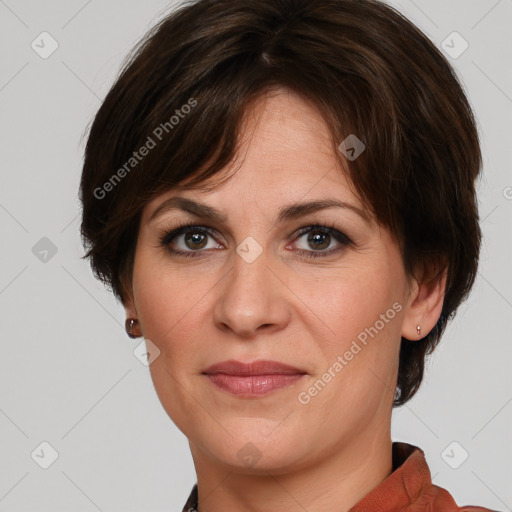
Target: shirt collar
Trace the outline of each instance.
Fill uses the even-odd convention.
[[[382,512],[396,510],[409,510],[410,505],[417,505],[423,501],[427,502],[432,496],[430,489],[433,488],[430,471],[427,464],[424,453],[421,449],[408,443],[394,442],[392,446],[392,461],[393,471],[378,487],[373,490],[348,512]]]

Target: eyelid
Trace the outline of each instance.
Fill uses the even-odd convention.
[[[185,223],[183,224],[179,224],[169,229],[163,229],[162,233],[159,237],[160,241],[162,245],[167,245],[171,240],[165,241],[169,238],[172,239],[184,233],[184,232],[196,230],[199,232],[204,232],[213,237],[219,231],[206,225],[202,225],[191,223]]]
[[[226,237],[222,235],[222,231],[225,226],[217,224],[217,222],[208,220],[198,220],[191,220],[171,221],[167,222],[164,220],[156,224],[159,231],[166,232],[174,231],[183,227],[202,229],[209,229],[218,233],[224,240]],[[349,223],[345,226],[343,221],[333,220],[329,220],[312,217],[308,215],[301,219],[296,219],[284,221],[283,225],[288,225],[292,224],[295,226],[299,224],[301,227],[295,227],[288,235],[289,238],[294,232],[298,232],[305,227],[313,226],[326,227],[343,232],[351,225]],[[230,229],[227,228],[228,238],[232,238]],[[273,230],[278,231],[274,224],[269,231]]]
[[[293,237],[290,243],[294,244],[298,239],[307,234],[316,230],[332,236],[338,243],[342,247],[323,251],[323,250],[318,251],[301,249],[296,249],[297,253],[311,257],[315,255],[327,257],[342,250],[344,245],[344,247],[355,246],[353,240],[345,233],[345,229],[341,227],[337,227],[337,222],[327,222],[319,220],[310,220],[310,222],[295,230],[287,238]],[[224,239],[218,230],[207,225],[200,225],[190,222],[185,221],[171,228],[163,229],[162,233],[159,237],[160,242],[157,247],[166,247],[170,253],[179,256],[194,254],[208,253],[214,249],[201,249],[197,251],[192,250],[188,251],[175,250],[168,247],[172,240],[190,231],[196,230],[205,233],[214,239],[220,245],[224,245],[217,240],[217,236]],[[287,249],[290,244],[286,245]]]
[[[352,239],[346,235],[344,231],[335,227],[336,226],[329,223],[317,223],[315,224],[311,224],[300,229],[292,241],[292,244],[304,236],[312,232],[318,232],[329,235],[337,242],[339,246],[350,247],[354,246]],[[307,254],[310,256],[316,254],[326,257],[330,255],[338,253],[341,249],[339,247],[327,250],[319,251],[299,249],[295,250],[300,254]]]
[[[287,236],[287,238],[295,237],[293,239],[303,234],[309,229],[314,227],[322,229],[334,230],[339,232],[346,237],[348,241],[352,242],[351,238],[346,233],[346,228],[340,225],[335,221],[327,221],[319,219],[311,219],[308,221],[304,221],[302,226],[298,228],[294,228]],[[160,231],[164,237],[172,233],[177,234],[176,232],[184,228],[205,231],[213,236],[214,232],[224,240],[226,239],[219,231],[219,229],[206,224],[202,224],[189,221],[183,221],[169,227],[162,227]]]

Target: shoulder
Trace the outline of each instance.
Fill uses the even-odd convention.
[[[501,512],[477,506],[464,506],[466,507],[461,507],[457,509],[460,512]]]
[[[444,512],[498,512],[484,507],[476,506],[458,506],[452,496],[444,489],[434,486],[434,489],[439,489],[438,495],[436,497],[433,502],[433,511],[441,510]]]
[[[464,506],[466,507],[461,507],[457,510],[460,512],[501,512],[482,507],[476,506]]]
[[[447,490],[432,484],[431,490],[432,494],[431,509],[424,509],[435,511],[439,510],[445,512],[499,512],[484,507],[467,505],[465,506],[458,506],[451,494]]]
[[[407,511],[452,512],[498,512],[481,506],[469,505],[459,506],[451,494],[445,489],[433,484],[424,451],[419,447],[406,443],[394,442],[393,447],[393,465],[395,470],[393,474],[404,488],[409,500]]]

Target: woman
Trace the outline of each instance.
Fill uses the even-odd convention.
[[[197,0],[182,7],[157,25],[133,54],[93,120],[87,144],[81,186],[83,209],[82,232],[95,275],[109,285],[126,310],[129,337],[144,337],[152,380],[165,411],[188,439],[198,479],[183,510],[210,512],[233,510],[439,511],[486,510],[478,507],[459,508],[448,492],[434,485],[421,449],[391,440],[391,410],[409,401],[422,382],[425,357],[435,349],[447,324],[474,285],[481,240],[474,184],[481,169],[481,154],[472,111],[451,67],[430,41],[398,12],[375,0]]]

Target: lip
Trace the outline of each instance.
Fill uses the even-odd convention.
[[[229,360],[214,364],[202,372],[217,387],[232,394],[242,397],[258,397],[269,394],[282,388],[293,384],[302,378],[307,372],[297,368],[280,362],[264,360],[256,361],[245,363],[233,360]]]

